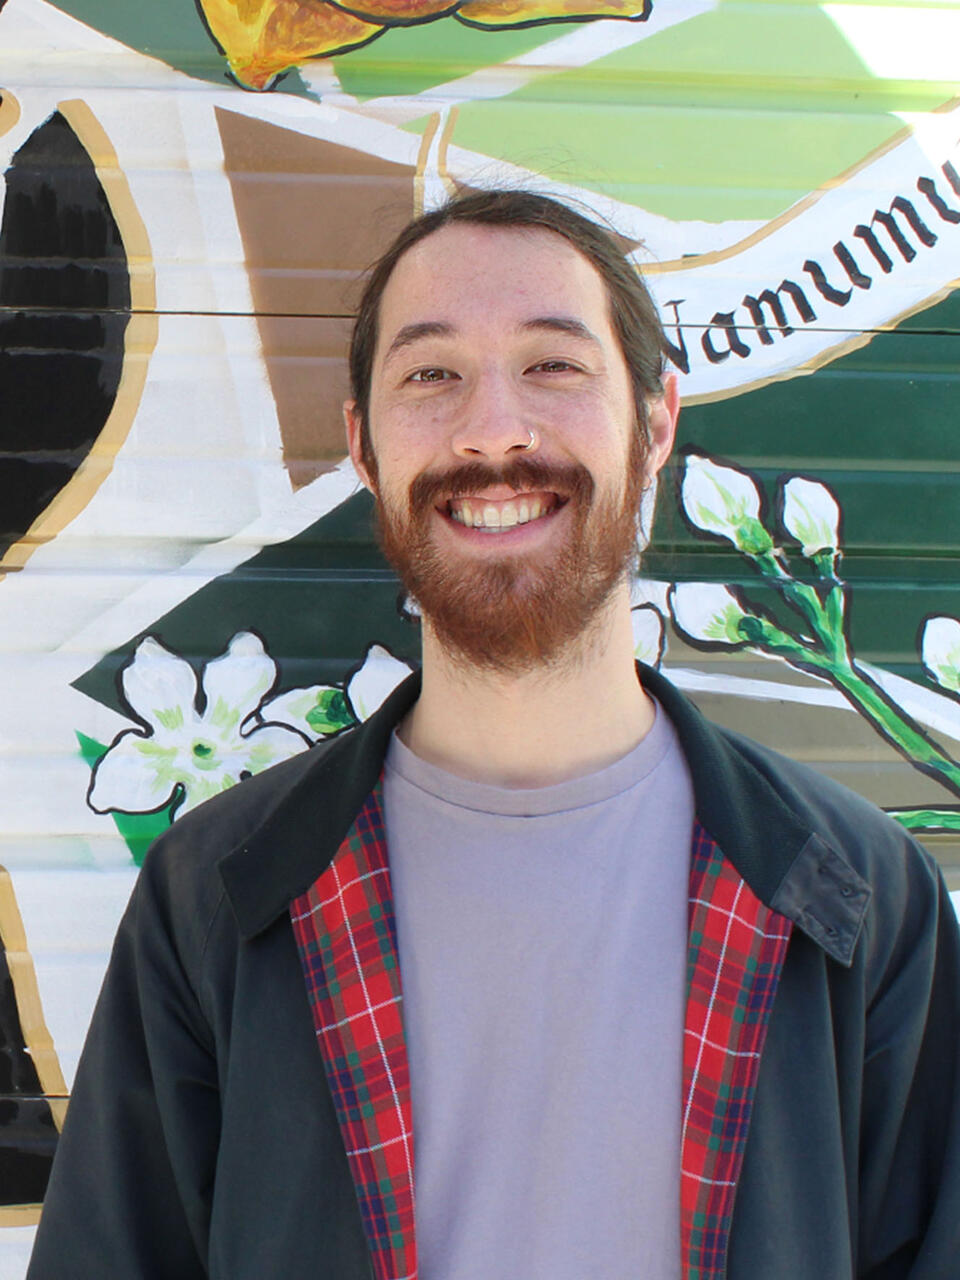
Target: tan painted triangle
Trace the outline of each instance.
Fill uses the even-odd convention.
[[[276,407],[286,469],[295,490],[336,465],[346,453],[341,407],[348,393],[347,349],[351,318],[365,271],[415,213],[418,168],[218,107],[215,112],[223,148],[225,170],[230,181],[264,361]]]
[[[0,135],[6,133],[18,122],[21,112],[20,105],[16,97],[8,90],[0,88]]]

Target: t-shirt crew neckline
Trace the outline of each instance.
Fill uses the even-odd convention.
[[[438,801],[455,807],[502,816],[536,817],[584,808],[605,802],[639,784],[652,773],[667,755],[673,739],[663,709],[652,699],[654,707],[654,723],[642,740],[625,755],[601,769],[551,785],[533,788],[509,788],[463,778],[421,758],[405,745],[394,730],[386,753],[385,769]]]

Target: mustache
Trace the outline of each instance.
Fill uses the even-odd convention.
[[[503,485],[518,491],[550,491],[575,502],[588,503],[594,494],[595,482],[586,467],[578,463],[548,463],[534,458],[518,457],[498,466],[478,461],[466,463],[442,472],[424,472],[412,482],[409,492],[410,514],[419,514],[434,506],[438,497],[449,499],[481,491],[486,488]]]

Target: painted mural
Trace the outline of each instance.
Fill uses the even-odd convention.
[[[960,890],[960,4],[726,0],[168,0],[0,0],[0,940],[0,1280],[22,1276],[69,1087],[117,922],[150,840],[205,798],[366,718],[418,660],[417,618],[371,538],[369,501],[346,459],[339,408],[346,392],[345,344],[362,271],[410,216],[465,188],[525,184],[572,201],[615,230],[659,302],[684,400],[676,462],[662,480],[635,596],[635,645],[718,720],[806,760],[873,799],[926,841]]]

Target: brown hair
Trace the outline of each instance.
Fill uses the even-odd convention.
[[[495,226],[546,229],[562,236],[594,266],[606,285],[612,323],[631,377],[639,427],[646,425],[646,397],[662,395],[665,341],[657,309],[637,269],[627,261],[611,232],[556,199],[529,191],[497,189],[460,196],[408,223],[372,268],[362,294],[351,339],[349,361],[352,394],[362,423],[361,445],[364,458],[372,460],[368,416],[373,359],[377,341],[380,300],[397,262],[410,248],[445,225],[458,222]]]

